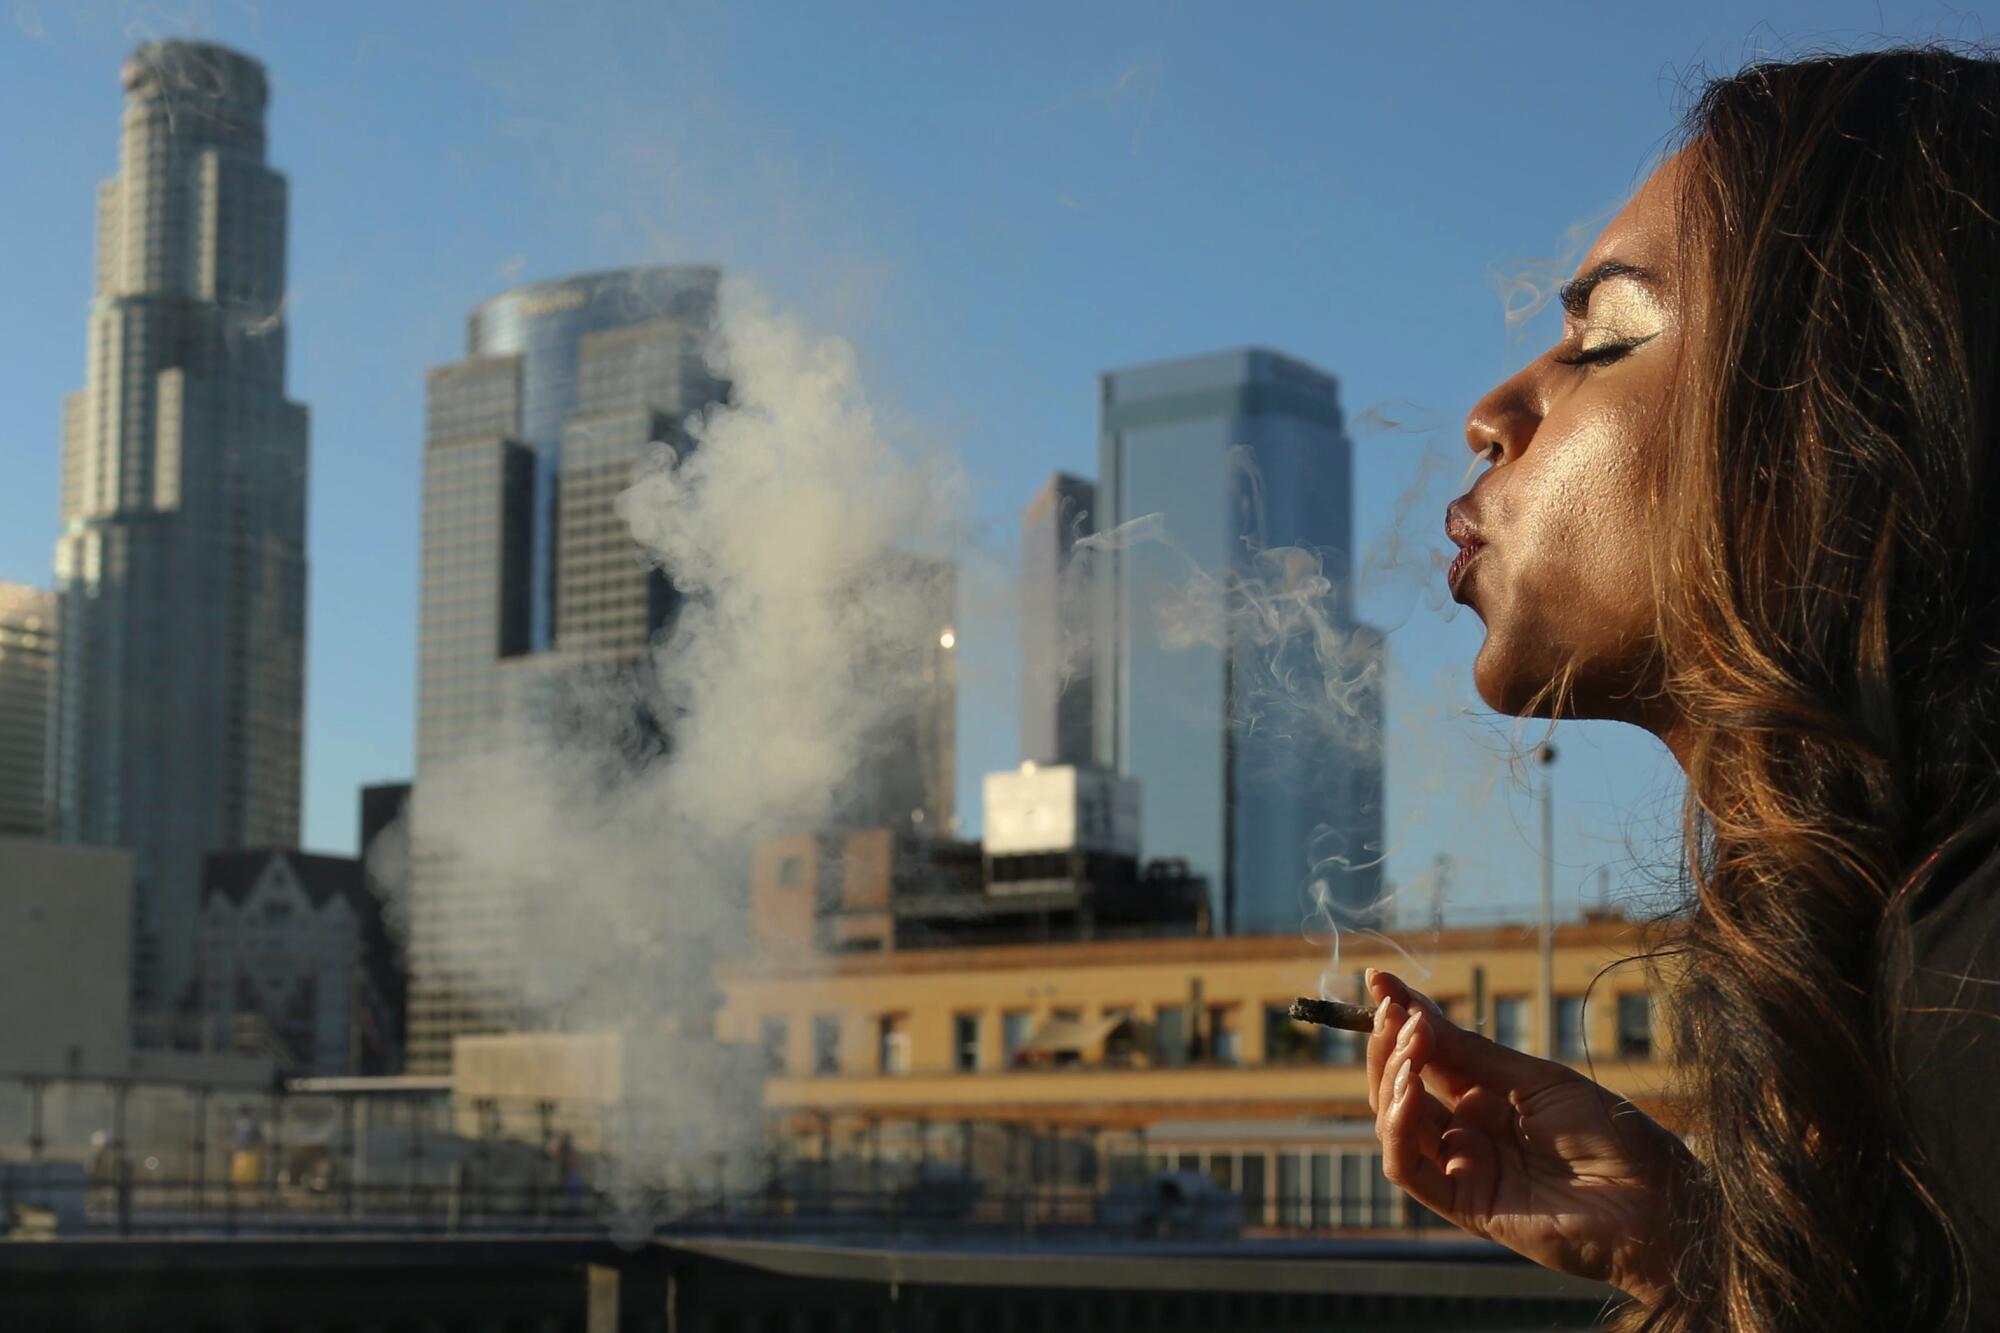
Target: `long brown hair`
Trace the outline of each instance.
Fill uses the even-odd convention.
[[[1903,1105],[1893,1035],[1906,1014],[1909,931],[1902,899],[1923,856],[1996,794],[2000,746],[2000,474],[1992,464],[2000,403],[2000,63],[1923,48],[1758,65],[1708,85],[1686,122],[1682,254],[1702,320],[1657,459],[1655,585],[1664,698],[1684,721],[1691,901],[1674,930],[1682,1091],[1704,1167],[1680,1208],[1686,1236],[1671,1297],[1627,1326],[1657,1330],[1934,1329],[1946,1326],[1964,1286],[1963,1259]]]

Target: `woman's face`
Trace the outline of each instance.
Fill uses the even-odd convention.
[[[1691,330],[1681,303],[1676,258],[1677,204],[1683,165],[1678,155],[1658,169],[1603,232],[1563,290],[1564,326],[1562,340],[1478,402],[1467,417],[1466,441],[1489,465],[1470,490],[1447,510],[1447,533],[1460,550],[1450,572],[1451,594],[1479,614],[1487,632],[1474,664],[1475,687],[1489,705],[1505,714],[1528,711],[1546,685],[1573,668],[1572,712],[1660,727],[1648,665],[1654,625],[1644,450],[1671,446],[1657,430]]]

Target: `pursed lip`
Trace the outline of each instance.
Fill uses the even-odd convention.
[[[1462,497],[1447,506],[1445,524],[1446,535],[1459,549],[1447,572],[1448,588],[1454,600],[1464,604],[1462,587],[1472,565],[1486,544],[1480,532],[1476,517],[1467,497]]]

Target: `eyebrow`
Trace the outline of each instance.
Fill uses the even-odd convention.
[[[1631,277],[1643,283],[1652,283],[1655,277],[1650,271],[1636,265],[1616,260],[1606,260],[1561,286],[1557,295],[1561,306],[1571,318],[1581,319],[1586,316],[1591,295],[1598,285],[1609,279],[1619,277]]]

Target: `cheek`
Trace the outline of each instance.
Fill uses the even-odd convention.
[[[1581,600],[1597,600],[1591,593],[1611,591],[1604,585],[1625,582],[1634,571],[1643,570],[1645,543],[1643,455],[1637,438],[1619,422],[1599,420],[1542,443],[1547,446],[1529,451],[1520,481],[1526,493],[1520,517],[1520,541],[1569,584]]]
[[[1508,569],[1506,608],[1513,629],[1536,640],[1536,657],[1545,652],[1557,659],[1537,665],[1551,671],[1567,656],[1586,669],[1590,660],[1611,655],[1650,626],[1649,534],[1645,515],[1645,434],[1633,410],[1606,410],[1588,414],[1552,415],[1542,425],[1528,451],[1512,467],[1500,515]]]

